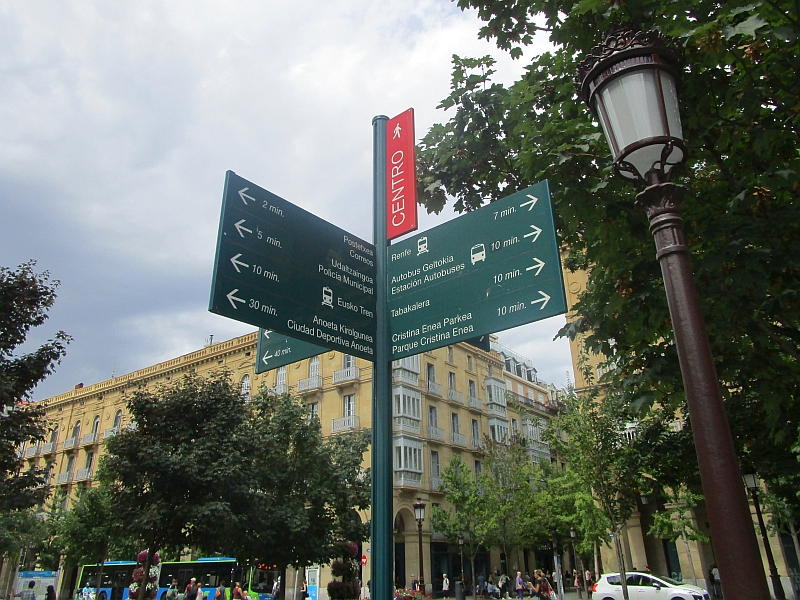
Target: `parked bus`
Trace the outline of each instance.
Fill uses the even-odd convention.
[[[226,582],[229,600],[231,585],[237,581],[242,584],[242,588],[252,600],[272,600],[272,588],[280,573],[275,566],[261,564],[255,567],[240,566],[234,558],[220,557],[218,558],[201,558],[195,561],[163,562],[158,585],[157,600],[166,600],[166,594],[174,577],[178,582],[178,591],[182,594],[192,577],[196,578],[208,600],[214,600],[216,589],[222,581]],[[128,588],[132,581],[132,574],[137,565],[136,561],[109,561],[103,564],[102,582],[94,600],[128,600]],[[99,569],[99,565],[82,565],[79,570],[77,582],[76,595],[87,585],[94,594]]]

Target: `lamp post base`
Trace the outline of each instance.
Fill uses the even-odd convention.
[[[666,182],[649,186],[637,195],[636,205],[647,213],[662,272],[692,427],[701,478],[720,575],[726,600],[769,600],[770,595],[763,569],[753,569],[762,563],[731,434],[720,391],[707,334],[691,269],[679,204],[685,192],[685,187]]]

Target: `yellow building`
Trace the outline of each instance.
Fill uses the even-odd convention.
[[[500,442],[516,435],[525,438],[532,461],[550,460],[549,448],[540,435],[558,406],[557,388],[539,381],[531,362],[494,342],[490,352],[462,343],[396,361],[393,370],[395,565],[397,584],[410,587],[412,575],[419,574],[418,531],[412,506],[418,497],[429,507],[423,529],[424,578],[435,589],[441,589],[442,574],[447,572],[453,582],[461,572],[458,548],[430,529],[430,506],[444,501],[438,490],[441,472],[456,453],[477,471],[482,470],[480,451],[485,435]],[[195,371],[201,375],[226,367],[245,394],[266,386],[280,393],[290,391],[302,398],[320,421],[325,436],[351,430],[366,430],[371,427],[372,363],[333,351],[258,375],[254,373],[257,333],[252,333],[122,376],[91,385],[80,384],[70,391],[42,401],[55,428],[46,443],[20,450],[25,463],[51,466],[49,484],[56,490],[64,490],[66,506],[82,487],[90,486],[105,441],[131,422],[125,406],[125,393],[141,385],[156,386]],[[532,550],[507,558],[494,551],[480,556],[475,568],[479,574],[497,570],[532,572],[536,558]],[[370,580],[369,544],[361,548],[367,559],[361,581]],[[60,598],[69,595],[70,574],[63,574]],[[329,573],[323,565],[321,580],[322,600]],[[287,585],[294,585],[294,574],[289,574]],[[365,466],[371,462],[367,453]]]

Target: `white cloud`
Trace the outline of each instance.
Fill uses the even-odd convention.
[[[6,266],[34,257],[63,281],[60,298],[41,337],[60,327],[77,336],[60,370],[36,392],[39,397],[70,389],[76,381],[109,376],[112,355],[120,374],[198,347],[211,332],[218,339],[248,330],[205,312],[211,273],[224,174],[228,168],[363,238],[371,239],[372,116],[415,108],[418,138],[447,115],[434,108],[449,92],[451,55],[498,57],[497,80],[508,84],[520,76],[525,61],[513,61],[477,35],[480,21],[445,0],[364,0],[265,2],[258,0],[152,0],[134,3],[109,3],[98,0],[51,1],[0,4],[0,198],[0,251]],[[567,344],[546,341],[527,352],[535,363],[567,364]],[[436,218],[422,214],[423,229],[455,215],[448,211]]]

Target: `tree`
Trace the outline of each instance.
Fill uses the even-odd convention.
[[[485,503],[492,507],[487,525],[489,542],[500,547],[502,553],[508,556],[510,549],[515,548],[518,556],[517,565],[523,564],[519,557],[519,551],[525,542],[536,529],[527,527],[533,521],[530,512],[534,504],[534,476],[533,465],[525,450],[525,446],[513,439],[508,443],[497,442],[486,436],[484,440],[484,463],[488,483],[483,490]]]
[[[58,527],[59,541],[66,559],[75,564],[88,564],[95,563],[99,565],[96,581],[96,595],[101,587],[104,563],[111,556],[129,557],[136,554],[136,549],[133,543],[134,539],[125,522],[121,520],[115,507],[114,499],[107,485],[101,482],[99,486],[87,489],[79,497],[77,501],[64,516]]]
[[[706,0],[636,0],[621,2],[598,0],[458,0],[461,9],[475,8],[485,24],[479,34],[518,58],[537,31],[549,36],[555,50],[533,58],[522,78],[508,88],[491,82],[493,60],[454,57],[452,92],[439,106],[454,111],[448,123],[433,126],[419,146],[419,195],[430,211],[439,211],[450,196],[457,210],[471,210],[546,178],[550,179],[560,239],[569,251],[568,268],[589,270],[588,286],[573,309],[576,318],[561,331],[607,359],[604,381],[643,414],[653,405],[684,408],[684,393],[662,281],[646,219],[632,204],[636,190],[613,175],[610,154],[601,132],[576,96],[573,80],[578,64],[605,35],[623,23],[675,36],[685,55],[680,97],[683,131],[690,153],[680,182],[689,188],[682,207],[698,290],[735,441],[741,455],[760,464],[759,475],[787,500],[800,485],[800,473],[789,449],[798,440],[800,367],[800,155],[797,150],[800,95],[800,21],[796,5],[788,0],[714,2]],[[689,462],[683,482],[696,483],[695,467]],[[675,443],[687,444],[689,437],[676,435]]]
[[[285,598],[286,566],[303,567],[327,562],[334,558],[351,560],[352,545],[368,538],[369,524],[362,523],[357,511],[366,510],[370,504],[370,471],[362,468],[363,456],[369,445],[368,435],[359,432],[334,436],[327,440],[323,439],[319,420],[311,415],[303,402],[288,395],[277,396],[263,387],[252,401],[249,423],[253,443],[248,448],[248,472],[247,517],[241,522],[232,551],[239,557],[277,564],[282,572],[280,597]]]
[[[127,398],[127,405],[133,420],[132,426],[125,429],[106,442],[107,453],[101,459],[98,478],[113,497],[117,517],[129,527],[130,534],[141,541],[149,551],[143,569],[148,574],[156,550],[180,550],[189,546],[212,554],[230,545],[230,533],[241,524],[250,478],[246,456],[252,441],[246,419],[246,400],[224,370],[205,378],[191,373],[178,380],[151,390],[144,387],[132,391]]]
[[[565,399],[566,411],[556,416],[545,433],[552,449],[565,459],[582,483],[585,489],[591,490],[593,497],[605,516],[613,534],[622,584],[624,599],[628,599],[624,561],[620,536],[622,530],[636,506],[636,498],[643,486],[642,459],[644,454],[641,447],[624,434],[631,431],[629,426],[635,422],[629,406],[619,394],[611,393],[608,389],[601,395],[596,387],[582,394],[577,394],[571,389]],[[566,441],[558,431],[566,433]]]
[[[452,508],[452,512],[434,504],[432,514],[432,527],[452,542],[456,542],[460,536],[464,538],[464,546],[470,561],[472,573],[475,573],[475,559],[481,548],[489,543],[491,534],[492,508],[487,493],[490,483],[485,474],[474,475],[457,454],[450,461],[441,474],[441,483],[438,489]],[[475,588],[473,588],[473,598],[475,598]]]
[[[680,488],[668,494],[664,500],[666,507],[654,514],[653,523],[649,531],[650,534],[662,539],[668,539],[674,542],[679,538],[683,540],[686,550],[693,581],[697,585],[693,558],[688,540],[708,542],[708,539],[692,521],[691,512],[698,502],[702,500],[702,496],[694,493],[684,488]]]
[[[51,281],[47,271],[38,274],[34,271],[35,261],[29,261],[13,270],[0,266],[0,514],[32,507],[42,503],[46,492],[43,468],[23,469],[15,451],[27,443],[32,444],[44,439],[47,429],[44,409],[28,401],[35,386],[51,373],[64,355],[71,338],[62,331],[32,352],[20,355],[13,354],[25,341],[31,328],[43,325],[55,300],[58,281]],[[9,516],[9,522],[17,522],[15,518]]]

